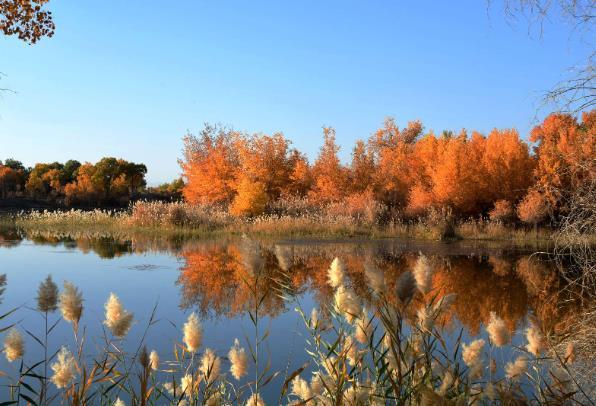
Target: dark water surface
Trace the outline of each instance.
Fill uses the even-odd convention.
[[[89,353],[102,345],[104,304],[111,291],[117,294],[126,308],[134,313],[135,323],[123,344],[126,350],[135,353],[155,305],[157,322],[149,328],[145,341],[148,348],[158,350],[162,360],[172,359],[173,347],[182,340],[181,326],[192,310],[202,315],[204,334],[203,346],[215,349],[219,355],[225,356],[234,340],[254,342],[254,327],[246,309],[254,308],[255,298],[245,282],[251,271],[247,267],[246,242],[239,238],[196,241],[177,239],[144,238],[117,239],[105,236],[61,236],[10,231],[0,234],[0,274],[6,274],[7,282],[0,307],[3,313],[17,306],[22,307],[3,322],[0,327],[17,322],[20,330],[42,335],[43,319],[35,310],[37,285],[50,273],[61,289],[64,281],[71,281],[83,291],[85,308],[81,325],[85,327]],[[576,310],[572,301],[567,303],[553,264],[530,256],[533,250],[505,246],[501,244],[408,242],[396,240],[364,241],[318,241],[260,240],[263,277],[258,288],[265,298],[261,308],[260,330],[270,333],[260,352],[261,365],[271,362],[272,369],[282,372],[264,391],[268,404],[277,404],[284,377],[307,361],[304,324],[295,309],[299,304],[307,314],[314,307],[327,307],[333,300],[332,290],[327,284],[327,270],[334,257],[341,257],[348,267],[348,282],[367,304],[370,298],[364,270],[365,262],[375,263],[384,274],[386,288],[390,299],[398,276],[413,267],[421,252],[429,257],[433,267],[433,295],[456,294],[455,304],[442,322],[449,346],[463,330],[463,341],[486,334],[483,328],[492,310],[504,319],[515,336],[513,344],[521,344],[521,332],[531,318],[536,318],[546,329],[555,330]],[[74,344],[71,326],[62,320],[50,337],[50,349]],[[31,337],[26,336],[26,362],[33,363],[42,357],[41,347]],[[11,374],[19,367],[1,358],[0,369]],[[417,298],[412,305],[411,320],[414,316],[421,298]],[[512,347],[502,353],[504,358],[517,350]],[[50,316],[52,322],[60,317],[57,312]]]

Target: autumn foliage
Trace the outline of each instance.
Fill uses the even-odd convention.
[[[87,163],[82,164],[74,160],[70,160],[65,163],[37,163],[31,168],[25,168],[21,162],[7,158],[3,166],[0,161],[0,198],[17,197],[29,197],[39,200],[63,203],[69,205],[78,205],[99,206],[105,204],[122,204],[127,202],[146,186],[145,175],[147,171],[145,165],[109,157],[102,159],[95,164]]]
[[[301,197],[314,206],[349,215],[365,216],[374,211],[376,218],[409,218],[446,210],[460,218],[487,216],[496,221],[511,222],[518,216],[522,221],[534,224],[561,213],[566,193],[594,177],[594,142],[596,112],[585,113],[580,123],[570,115],[552,114],[533,130],[530,139],[534,144],[533,151],[515,129],[494,129],[487,135],[463,130],[458,133],[445,131],[439,135],[423,132],[423,125],[418,121],[411,122],[402,129],[390,118],[367,140],[358,140],[352,151],[351,163],[343,164],[339,157],[339,149],[334,128],[323,128],[323,144],[312,166],[303,154],[292,148],[289,141],[281,134],[267,135],[261,134],[249,135],[219,127],[207,126],[198,137],[190,135],[185,138],[184,158],[181,163],[186,184],[183,195],[190,203],[217,204],[229,207],[232,214],[253,216],[266,212],[282,198]]]

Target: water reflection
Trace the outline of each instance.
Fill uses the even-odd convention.
[[[177,282],[180,293],[180,307],[187,309],[196,309],[205,317],[224,318],[235,317],[254,307],[255,297],[263,297],[260,311],[269,316],[277,316],[287,311],[288,304],[282,297],[299,295],[308,291],[320,308],[326,308],[332,300],[332,291],[328,284],[326,271],[334,257],[341,257],[347,266],[348,283],[367,305],[371,305],[365,264],[372,264],[381,272],[389,300],[397,305],[398,299],[395,294],[396,282],[404,272],[412,270],[421,252],[429,257],[433,268],[432,290],[424,300],[436,295],[457,294],[452,311],[443,321],[447,328],[462,326],[475,336],[488,321],[490,312],[495,311],[505,320],[510,330],[514,332],[527,317],[537,319],[546,331],[561,332],[579,308],[579,304],[573,300],[573,293],[566,289],[553,263],[517,249],[496,244],[460,244],[418,243],[389,240],[375,241],[321,242],[304,241],[294,242],[264,241],[257,243],[238,238],[207,240],[191,240],[180,237],[163,238],[153,235],[117,236],[85,233],[61,234],[46,232],[21,232],[14,230],[1,230],[0,245],[7,247],[16,246],[26,239],[34,244],[58,246],[86,253],[93,252],[102,259],[149,252],[171,253],[182,260]],[[423,300],[416,300],[409,316],[413,319]]]
[[[433,290],[427,294],[426,300],[435,295],[457,294],[453,310],[444,321],[448,327],[454,325],[456,321],[473,335],[478,334],[482,325],[488,323],[490,312],[497,312],[506,322],[511,331],[516,330],[528,315],[536,319],[548,331],[559,331],[578,308],[571,299],[570,291],[565,290],[553,264],[541,259],[517,252],[507,251],[449,255],[434,253],[430,245],[427,250],[434,271],[432,279]],[[365,303],[370,304],[369,289],[366,276],[366,264],[372,262],[382,272],[388,298],[391,302],[398,303],[395,284],[401,274],[413,268],[420,253],[400,248],[400,243],[382,242],[374,244],[263,244],[261,248],[264,276],[258,289],[267,293],[263,308],[267,315],[275,316],[285,311],[286,304],[280,296],[279,291],[294,293],[310,291],[319,307],[324,308],[332,301],[332,291],[328,284],[326,271],[334,256],[340,256],[347,265],[348,282]],[[203,314],[224,317],[237,316],[251,306],[252,295],[246,283],[247,271],[240,241],[219,241],[197,244],[179,253],[184,260],[178,280],[181,291],[181,305],[187,308],[198,308]],[[412,319],[417,310],[415,304],[410,311]],[[417,300],[418,306],[422,306],[423,300]]]

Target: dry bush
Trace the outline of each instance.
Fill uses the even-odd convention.
[[[232,222],[232,218],[223,210],[215,206],[197,205],[193,205],[177,202],[171,203],[139,201],[132,205],[130,215],[127,220],[130,225],[141,227],[156,227],[171,226],[195,228],[204,227],[210,229],[224,227]]]
[[[489,212],[489,216],[492,221],[498,222],[506,224],[512,221],[515,217],[515,213],[514,208],[511,202],[507,200],[499,200],[494,203],[493,209]]]
[[[367,190],[366,192],[351,194],[341,201],[329,204],[327,207],[327,213],[334,217],[341,216],[348,216],[353,218],[357,223],[365,225],[378,225],[385,211],[385,206],[378,201],[374,200],[374,196],[371,190]]]
[[[267,211],[272,214],[283,216],[289,216],[298,217],[304,215],[311,215],[315,213],[320,213],[322,210],[320,206],[315,204],[306,197],[294,195],[285,195],[270,203]]]

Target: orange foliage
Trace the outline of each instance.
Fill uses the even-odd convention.
[[[550,206],[544,195],[536,190],[532,188],[517,207],[517,214],[520,220],[526,223],[534,225],[544,220],[548,215],[550,211]]]
[[[289,141],[281,134],[279,133],[272,136],[262,135],[256,135],[248,139],[244,139],[237,143],[238,147],[239,157],[241,166],[237,178],[249,177],[254,182],[260,183],[264,187],[267,199],[272,201],[280,197],[282,191],[289,183],[292,170],[291,162],[288,157]]]
[[[5,199],[10,191],[15,191],[18,183],[19,176],[19,172],[8,166],[0,165],[0,196]]]
[[[596,152],[596,110],[583,114],[581,124],[569,114],[551,114],[538,126],[532,130],[530,141],[539,143],[535,150],[538,158],[538,165],[535,172],[536,180],[535,189],[544,195],[545,199],[553,209],[563,209],[565,199],[568,195],[588,182],[594,181],[596,174],[595,160]]]
[[[199,138],[189,135],[184,138],[184,160],[180,162],[186,182],[183,192],[185,199],[191,203],[201,203],[205,204],[228,203],[232,201],[234,194],[235,177],[239,166],[238,148],[237,148],[240,136],[238,133],[221,128],[206,126]]]
[[[346,194],[347,174],[347,170],[341,164],[338,155],[339,148],[336,144],[335,139],[335,130],[332,128],[324,128],[324,143],[312,170],[314,182],[312,188],[309,193],[309,198],[318,203],[326,203],[334,201],[338,201]]]
[[[313,180],[310,166],[306,157],[298,151],[294,149],[291,152],[289,159],[290,170],[289,181],[282,192],[288,195],[305,196],[312,186]]]
[[[64,191],[67,203],[70,204],[77,203],[90,204],[100,199],[104,193],[103,186],[93,180],[95,173],[95,167],[89,163],[85,163],[79,167],[77,176],[75,181],[66,185]]]
[[[190,203],[234,203],[234,213],[259,213],[283,196],[306,196],[309,204],[320,205],[336,204],[334,210],[343,207],[345,215],[362,210],[351,207],[360,206],[364,195],[373,203],[385,205],[393,214],[401,212],[415,216],[445,210],[459,217],[488,215],[501,221],[513,219],[512,207],[519,206],[518,212],[528,221],[540,221],[544,215],[545,206],[535,193],[523,199],[531,188],[542,193],[550,207],[556,209],[561,203],[563,195],[594,177],[595,134],[596,112],[585,113],[581,124],[568,115],[554,114],[532,131],[532,141],[537,142],[536,156],[531,155],[528,146],[514,129],[493,130],[486,136],[473,131],[470,136],[464,129],[457,135],[447,130],[439,136],[430,133],[421,137],[423,127],[419,121],[410,122],[405,129],[400,129],[393,119],[387,119],[382,128],[374,133],[367,142],[357,140],[349,167],[342,164],[338,156],[339,149],[333,128],[324,128],[324,142],[319,155],[312,167],[300,152],[289,149],[289,143],[282,134],[249,136],[219,128],[207,126],[199,138],[190,136],[185,138],[185,160],[181,163],[187,183],[183,194]],[[267,199],[264,203],[260,190],[261,186]]]
[[[415,141],[422,131],[422,124],[417,121],[409,123],[406,129],[400,131],[393,119],[386,119],[383,128],[378,130],[369,141],[371,147],[375,153],[378,163],[375,176],[375,185],[378,192],[378,200],[390,206],[403,207],[407,203],[409,190],[412,185],[413,178],[415,173],[413,165],[415,159],[413,152]]]
[[[496,201],[493,208],[489,213],[490,220],[501,222],[507,222],[513,219],[515,214],[513,206],[510,201],[501,199]]]
[[[352,192],[363,192],[372,187],[375,178],[376,168],[372,151],[362,140],[358,140],[352,154],[352,161],[350,169],[350,180],[349,187]]]
[[[243,176],[240,181],[237,188],[237,193],[230,207],[230,211],[233,215],[240,216],[255,216],[263,213],[268,201],[266,188],[264,183],[252,180],[247,176]]]

